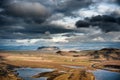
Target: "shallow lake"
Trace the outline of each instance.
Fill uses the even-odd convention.
[[[33,78],[31,77],[39,73],[46,72],[50,72],[54,70],[55,69],[38,68],[17,68],[16,70],[18,74],[19,72],[19,76],[25,80],[47,80],[47,77],[35,78]],[[99,69],[95,71],[91,71],[89,72],[93,72],[94,76],[95,76],[96,80],[120,80],[120,73],[116,72],[114,72],[103,70],[99,70]],[[77,68],[79,68],[78,66]]]
[[[80,66],[74,66],[62,65],[62,66],[70,68],[78,69],[81,68],[79,69],[84,69],[86,67]]]
[[[17,68],[16,70],[18,74],[19,72],[19,77],[20,77],[25,80],[47,80],[47,78],[46,77],[36,78],[32,78],[32,76],[36,75],[36,74],[44,72],[48,72],[53,71],[53,69],[39,68]]]
[[[96,80],[120,80],[120,73],[116,72],[113,72],[104,70],[95,70],[97,71],[93,71],[94,77],[95,75]]]

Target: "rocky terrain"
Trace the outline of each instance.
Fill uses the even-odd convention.
[[[0,63],[0,80],[21,80],[23,79],[19,78],[17,73],[14,72],[16,71],[12,70],[16,67],[8,64]]]
[[[88,55],[94,58],[95,59],[101,59],[106,60],[104,59],[109,60],[120,60],[120,49],[112,48],[103,48],[105,49],[97,50],[92,52],[88,52]]]
[[[86,72],[86,70],[76,69],[71,69],[71,70],[67,72],[63,71],[57,71],[57,70],[50,72],[46,72],[38,74],[32,77],[36,78],[43,77],[48,77],[48,79],[46,80],[95,80],[95,78],[93,74],[89,72]]]

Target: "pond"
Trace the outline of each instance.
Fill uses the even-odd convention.
[[[39,68],[38,68],[17,68],[16,70],[18,74],[19,72],[19,77],[23,78],[25,80],[47,80],[47,77],[36,78],[32,78],[32,76],[37,75],[39,73],[46,72],[50,72],[54,70],[54,69]],[[116,72],[106,71],[108,70],[102,70],[99,69],[94,71],[89,71],[93,73],[96,79],[94,80],[120,80],[120,73]],[[73,66],[67,66],[68,67],[77,68],[75,69],[80,68],[82,67],[75,66],[77,67]],[[63,65],[65,66],[67,65]]]
[[[114,72],[103,70],[99,70],[99,69],[95,71],[92,71],[96,79],[97,80],[120,80],[120,73],[116,72]]]
[[[33,78],[31,77],[39,73],[45,72],[49,72],[53,71],[53,69],[39,68],[18,68],[14,70],[18,71],[16,72],[20,74],[18,76],[25,80],[47,80],[47,77],[35,78]]]
[[[62,66],[70,68],[78,69],[81,68],[79,69],[84,69],[86,67],[82,66],[74,66],[62,65]]]

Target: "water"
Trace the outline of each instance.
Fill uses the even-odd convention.
[[[32,78],[32,76],[39,74],[37,73],[48,72],[53,71],[53,69],[49,69],[41,68],[17,68],[16,71],[17,69],[17,73],[19,73],[19,77],[23,78],[25,80],[47,80],[47,78],[46,77],[36,78]]]
[[[99,70],[93,71],[89,70],[91,71],[87,70],[90,72],[94,72],[93,73],[95,77],[95,80],[120,80],[120,73],[116,72],[109,71],[105,70]],[[63,66],[77,69],[81,68],[85,68],[86,67],[77,66],[73,66],[61,65]]]
[[[93,71],[94,77],[95,75],[96,80],[120,80],[120,73],[116,72],[113,72],[104,70],[95,70],[97,71]]]
[[[47,77],[36,78],[32,78],[32,76],[39,74],[37,73],[48,72],[53,71],[53,69],[38,68],[17,68],[16,71],[17,69],[17,73],[19,73],[19,76],[25,80],[47,80]],[[94,71],[89,71],[92,72],[93,72],[94,76],[95,76],[96,80],[120,80],[120,73],[116,72],[114,72],[103,70],[98,70]],[[75,68],[77,68],[75,67],[80,68],[77,66],[69,66]]]
[[[80,66],[74,66],[62,65],[62,66],[70,68],[78,69],[81,68],[79,69],[84,69],[86,67]]]

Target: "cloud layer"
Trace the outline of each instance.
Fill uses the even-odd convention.
[[[62,40],[66,42],[74,41],[73,42],[78,40],[81,41],[109,41],[108,38],[112,41],[119,41],[120,36],[120,1],[118,0],[46,0],[48,1],[42,0],[0,0],[0,39],[43,39],[47,40],[48,39],[54,42],[54,41],[58,42]],[[60,38],[56,37],[56,35],[62,35]]]
[[[84,20],[78,20],[80,21],[76,22],[76,25],[78,28],[83,27],[90,27],[91,26],[96,27],[97,26],[101,29],[106,32],[116,31],[120,31],[120,17],[116,17],[118,18],[112,16],[104,15],[100,16],[102,15],[97,15],[99,16],[90,17],[92,18],[87,18]]]

